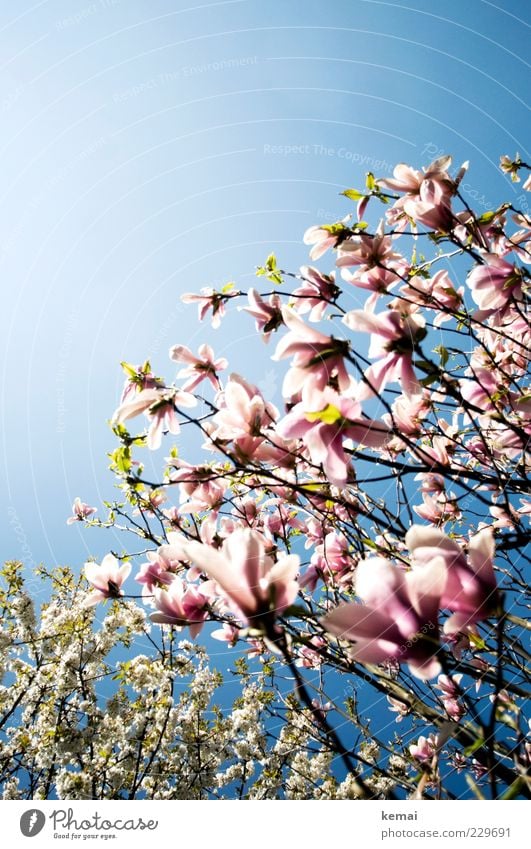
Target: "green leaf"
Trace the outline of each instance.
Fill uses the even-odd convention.
[[[359,191],[354,189],[347,189],[339,193],[342,195],[353,201],[358,201],[363,199],[368,196]]]
[[[479,224],[488,224],[492,222],[496,215],[496,211],[488,211],[484,213],[477,219]]]
[[[124,361],[123,360],[120,364],[123,370],[127,377],[131,379],[135,378],[137,375],[137,367]]]
[[[371,172],[367,172],[366,177],[366,186],[368,190],[372,192],[373,191],[377,188],[376,183],[376,181],[373,173]]]
[[[437,366],[429,361],[420,359],[414,361],[414,365],[418,368],[423,372],[431,376],[438,376],[439,370]]]
[[[464,755],[468,757],[472,755],[484,745],[484,739],[480,737],[474,743],[467,747],[463,751]]]
[[[524,785],[524,780],[519,776],[507,789],[501,797],[500,796],[501,800],[511,800],[515,798],[520,792]]]
[[[439,345],[434,349],[434,353],[438,353],[440,357],[440,367],[443,368],[445,367],[448,361],[449,357],[449,353],[447,349],[443,345]]]
[[[485,641],[478,635],[471,632],[468,635],[470,642],[472,642],[477,649],[482,650],[486,648]]]
[[[110,468],[122,474],[127,474],[130,470],[132,465],[131,456],[131,451],[129,446],[119,446],[115,451],[110,454],[111,462]]]
[[[478,800],[485,800],[485,797],[479,787],[469,774],[465,776],[468,785]]]
[[[283,282],[281,274],[278,268],[275,254],[271,253],[267,258],[264,266],[257,267],[256,272],[256,276],[266,276],[272,283],[280,284]]]

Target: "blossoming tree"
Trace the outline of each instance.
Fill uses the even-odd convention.
[[[531,432],[529,284],[531,216],[508,202],[478,216],[459,191],[466,164],[455,173],[447,156],[418,171],[401,163],[386,180],[368,173],[365,187],[342,193],[357,206],[343,221],[311,227],[304,236],[312,262],[329,263],[325,269],[303,265],[296,274],[281,269],[274,254],[256,272],[263,285],[243,292],[234,284],[182,296],[217,328],[227,309],[239,309],[251,319],[283,371],[283,410],[213,351],[215,334],[195,352],[177,343],[169,355],[180,367],[175,384],[153,374],[150,365],[123,364],[127,381],[111,423],[119,443],[111,458],[121,495],[103,520],[78,498],[69,521],[121,529],[141,541],[142,554],[128,548],[85,565],[83,579],[66,570],[53,574],[54,593],[38,621],[16,564],[5,567],[3,655],[11,686],[0,693],[6,733],[1,757],[4,795],[129,798],[464,798],[530,798],[530,745],[526,724],[528,640],[526,569],[529,565]],[[231,711],[210,704],[220,680],[194,642],[200,635],[227,642],[242,691]],[[204,452],[181,456],[179,433],[184,425],[198,434]],[[157,480],[145,473],[141,452],[158,450],[168,440]],[[500,167],[518,181],[529,165],[503,156]],[[110,676],[118,683],[104,705],[94,683]],[[130,651],[129,660],[112,661],[119,641]],[[369,226],[375,206],[384,217]]]

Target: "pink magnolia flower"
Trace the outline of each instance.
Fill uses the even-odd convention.
[[[335,283],[334,274],[329,275],[323,274],[311,266],[302,266],[299,271],[303,282],[291,293],[294,299],[293,308],[299,314],[309,313],[309,321],[314,322],[320,321],[323,317],[330,302],[333,302],[339,293],[339,290]]]
[[[440,270],[431,278],[425,278],[418,275],[411,277],[407,284],[401,288],[400,292],[403,297],[415,304],[426,307],[437,312],[434,322],[434,326],[439,326],[446,321],[450,321],[452,317],[461,307],[463,301],[464,287],[455,290],[447,270]]]
[[[346,225],[350,219],[350,214],[341,221],[331,225],[315,225],[307,229],[303,237],[304,244],[314,246],[310,252],[310,258],[315,261],[321,257],[329,248],[334,247],[342,241],[350,232]]]
[[[211,287],[205,287],[200,290],[201,294],[193,293],[186,293],[181,296],[182,303],[198,303],[198,315],[200,322],[204,319],[209,310],[212,309],[212,316],[211,325],[215,330],[221,325],[221,319],[225,314],[225,305],[228,300],[239,295],[239,291],[233,291],[217,292]]]
[[[155,588],[164,585],[170,585],[174,578],[174,574],[168,570],[168,564],[163,560],[154,552],[147,552],[148,561],[140,565],[139,571],[135,577],[135,580],[142,585],[142,594],[145,599],[149,598],[153,595]]]
[[[402,719],[410,713],[411,709],[407,704],[388,695],[386,698],[389,704],[389,710],[397,714],[395,721],[398,723],[402,721]]]
[[[182,548],[182,543],[186,541],[185,537],[178,533],[172,532],[167,535],[168,543],[158,547],[156,552],[147,552],[147,562],[140,565],[139,571],[135,577],[136,581],[143,585],[142,596],[151,597],[156,587],[168,585],[172,583],[175,573],[184,569],[187,559]]]
[[[413,506],[413,509],[418,516],[433,524],[437,525],[447,522],[452,519],[460,519],[461,513],[456,498],[450,493],[443,492],[436,494],[431,494],[423,492],[423,504]]]
[[[523,276],[519,268],[494,254],[486,254],[484,265],[476,265],[467,278],[468,284],[472,291],[472,298],[481,310],[493,312],[506,306],[511,299],[522,301],[522,288]]]
[[[468,559],[458,544],[436,528],[413,526],[406,535],[406,543],[411,553],[415,571],[428,568],[433,561],[442,558],[445,564],[447,579],[441,598],[441,607],[450,609],[454,614],[445,622],[444,632],[449,635],[453,635],[492,615],[496,608],[498,601],[497,585],[493,567],[495,547],[491,528],[485,528],[471,538],[468,550]]]
[[[97,512],[97,508],[92,507],[82,502],[80,498],[76,497],[72,506],[72,516],[68,518],[66,523],[69,525],[79,521],[83,521],[91,515]]]
[[[452,158],[446,155],[435,160],[421,171],[414,169],[406,164],[400,163],[394,167],[393,178],[382,178],[378,179],[378,184],[402,192],[415,195],[419,193],[423,180],[430,179],[440,182],[451,184],[452,182],[447,170],[451,164]],[[466,167],[463,164],[461,171]]]
[[[356,284],[363,279],[363,274],[371,270],[396,270],[400,274],[404,274],[408,268],[408,264],[404,257],[394,250],[392,237],[384,235],[383,221],[375,235],[365,234],[356,235],[341,244],[336,262],[337,266],[343,268],[358,266],[354,273],[350,272],[342,273],[343,279]]]
[[[366,382],[360,387],[359,398],[367,398],[383,389],[388,382],[399,381],[403,391],[408,397],[420,393],[421,387],[414,371],[412,358],[416,344],[426,336],[425,321],[421,316],[416,315],[402,316],[398,311],[392,310],[382,314],[373,314],[364,310],[352,310],[344,316],[343,321],[350,329],[372,333],[368,357],[380,359],[380,361],[370,366],[365,373]]]
[[[450,676],[439,675],[436,687],[442,691],[441,699],[444,707],[448,715],[452,720],[457,721],[466,713],[466,709],[458,700],[460,693],[460,682],[463,676],[460,674]]]
[[[454,223],[454,218],[451,208],[451,194],[446,185],[438,180],[426,179],[421,183],[418,200],[407,197],[403,202],[402,207],[407,216],[416,222],[421,223],[428,228],[446,233],[451,230]]]
[[[207,575],[217,583],[230,604],[245,622],[266,632],[270,630],[275,614],[281,613],[295,601],[299,588],[296,578],[299,567],[298,555],[279,555],[276,562],[266,552],[266,540],[259,532],[246,528],[238,528],[224,542],[220,550],[214,550],[209,546],[196,542],[188,542],[184,546],[187,556]]]
[[[151,372],[150,364],[147,360],[143,365],[136,367],[126,362],[122,362],[121,365],[126,375],[126,379],[124,385],[120,401],[121,404],[132,398],[145,389],[163,388],[163,382]]]
[[[253,287],[248,291],[249,307],[240,307],[239,309],[247,312],[255,318],[256,322],[256,330],[261,333],[264,342],[268,342],[272,333],[278,329],[283,323],[283,319],[281,309],[281,300],[279,295],[275,293],[269,297],[269,301],[267,303]]]
[[[511,175],[512,182],[520,182],[521,179],[518,173],[522,163],[521,162],[520,156],[517,152],[514,159],[513,159],[507,155],[500,156],[500,169],[505,173]]]
[[[278,419],[278,410],[271,404],[266,402],[258,388],[248,383],[238,375],[232,373],[223,391],[217,398],[219,409],[213,420],[215,426],[211,435],[213,439],[230,440],[240,437],[253,436],[262,438],[263,431]]]
[[[196,587],[190,584],[186,585],[180,578],[174,576],[172,582],[165,588],[154,588],[154,599],[157,612],[151,614],[150,618],[152,622],[160,624],[168,624],[178,628],[189,626],[192,638],[196,637],[201,630],[205,621],[208,617],[208,609],[209,599]]]
[[[90,607],[105,599],[112,598],[118,598],[124,595],[121,586],[129,575],[131,570],[131,563],[125,563],[120,565],[115,557],[111,554],[107,554],[103,559],[101,565],[93,562],[87,562],[84,566],[84,573],[86,578],[95,588],[85,599],[82,604],[83,607]]]
[[[234,625],[229,623],[223,623],[222,627],[211,632],[210,636],[214,639],[228,643],[229,647],[234,647],[238,641],[239,637],[240,629]]]
[[[326,584],[337,581],[341,584],[344,580],[349,581],[355,567],[355,561],[349,551],[347,539],[341,534],[332,531],[326,535],[321,545],[317,546],[311,559],[310,568],[314,568]]]
[[[322,464],[326,475],[331,482],[339,486],[345,485],[351,461],[344,449],[344,439],[351,439],[358,443],[374,448],[382,448],[389,436],[389,428],[381,422],[363,418],[360,403],[348,397],[339,395],[328,386],[323,392],[314,391],[306,393],[303,398],[277,425],[277,432],[286,439],[298,438],[303,440],[312,462],[318,465]]]
[[[176,413],[176,407],[192,407],[196,405],[197,401],[194,396],[181,390],[163,389],[148,389],[140,391],[133,400],[124,402],[114,413],[112,419],[112,424],[121,424],[131,418],[143,413],[147,416],[151,423],[148,432],[147,444],[150,449],[155,450],[160,447],[162,435],[165,426],[172,434],[176,435],[180,432],[180,428]]]
[[[445,481],[443,476],[439,474],[428,472],[430,473],[418,473],[413,480],[421,482],[420,487],[420,492],[422,493],[441,494],[445,492]]]
[[[390,429],[394,426],[399,433],[408,436],[416,436],[420,435],[422,426],[422,420],[430,413],[431,405],[429,395],[426,391],[423,394],[409,395],[402,395],[397,398],[391,406],[391,413],[386,413],[382,416],[382,420],[387,424]]]
[[[209,345],[204,344],[199,347],[197,357],[187,346],[179,345],[173,346],[170,350],[170,357],[173,361],[186,363],[187,367],[178,372],[178,378],[189,377],[181,390],[189,392],[196,388],[204,379],[208,379],[215,389],[219,388],[219,380],[217,376],[217,372],[226,368],[229,362],[224,358],[215,359],[213,350]]]
[[[394,178],[378,179],[379,184],[404,193],[404,196],[398,199],[386,215],[388,222],[398,232],[404,230],[409,220],[418,221],[430,228],[441,229],[445,232],[450,229],[454,221],[451,211],[451,200],[468,167],[467,161],[463,164],[454,178],[450,177],[447,170],[451,163],[451,157],[442,155],[421,172],[401,163],[395,168]]]
[[[169,464],[174,467],[170,473],[171,483],[178,483],[181,495],[181,506],[178,512],[200,512],[206,510],[218,510],[222,503],[224,494],[226,490],[226,482],[220,471],[214,467],[206,464],[194,465],[180,459],[168,458]]]
[[[297,660],[295,661],[296,665],[305,668],[314,669],[318,669],[323,665],[324,659],[318,650],[326,646],[326,641],[321,636],[313,636],[308,639],[308,644],[299,647]]]
[[[491,363],[491,368],[479,367],[474,366],[467,369],[467,376],[459,381],[460,390],[463,398],[472,405],[481,409],[487,414],[495,412],[496,409],[494,405],[493,399],[499,392],[505,388],[498,372],[493,368]]]
[[[361,663],[381,663],[388,660],[405,661],[414,675],[423,679],[433,678],[441,669],[436,656],[439,645],[437,616],[441,597],[446,581],[446,566],[442,557],[434,557],[425,568],[405,573],[383,557],[374,557],[363,561],[358,565],[356,575],[356,592],[365,604],[351,603],[341,604],[321,620],[325,629],[338,637],[352,642],[352,656]]]
[[[438,740],[437,736],[431,735],[427,738],[421,734],[416,744],[411,744],[409,748],[411,755],[417,760],[424,762],[432,759],[437,752]]]
[[[283,306],[282,314],[289,331],[278,343],[273,359],[277,361],[287,357],[293,357],[292,364],[286,375],[283,385],[283,395],[288,398],[295,396],[303,387],[307,381],[315,388],[321,390],[334,378],[340,390],[344,391],[350,387],[351,379],[346,370],[344,359],[349,349],[348,343],[326,335],[309,326],[291,309]]]

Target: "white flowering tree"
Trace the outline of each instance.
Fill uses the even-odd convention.
[[[17,563],[4,566],[2,650],[3,659],[1,779],[5,798],[466,798],[530,798],[530,749],[525,703],[528,691],[529,634],[527,583],[531,513],[529,436],[531,432],[529,285],[531,217],[508,202],[479,216],[465,201],[459,186],[467,165],[454,173],[448,156],[420,170],[398,164],[391,179],[368,174],[365,188],[344,191],[356,210],[341,221],[310,228],[303,238],[315,263],[333,249],[337,271],[303,265],[298,273],[285,272],[272,254],[256,273],[263,286],[243,291],[234,284],[183,296],[218,328],[227,308],[249,314],[265,344],[279,336],[273,359],[283,371],[283,410],[205,344],[196,352],[176,343],[169,355],[181,367],[175,384],[153,374],[149,362],[136,366],[124,363],[126,385],[111,423],[119,443],[111,458],[121,497],[106,504],[106,519],[77,498],[70,521],[119,530],[142,544],[109,553],[101,563],[87,562],[82,578],[65,569],[41,576],[53,586],[49,602],[36,612]],[[196,639],[223,640],[233,653],[233,671],[223,680]],[[531,189],[528,164],[502,156],[501,169]],[[156,481],[144,472],[143,452],[160,450],[163,440],[167,446]],[[199,436],[202,448],[183,458],[180,433],[184,424]],[[385,216],[370,225],[375,205]],[[141,413],[147,418],[147,431],[136,423]]]

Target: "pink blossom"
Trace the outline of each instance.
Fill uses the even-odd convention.
[[[460,519],[461,513],[456,498],[450,493],[442,492],[434,495],[423,492],[423,505],[416,505],[412,508],[418,516],[434,524],[438,525],[446,522],[452,519]]]
[[[468,551],[468,559],[459,545],[438,529],[413,525],[406,535],[406,543],[411,553],[415,570],[429,567],[433,560],[443,559],[446,566],[447,580],[441,598],[441,607],[450,609],[454,614],[445,622],[444,629],[445,633],[453,635],[492,615],[496,608],[498,600],[496,581],[493,569],[493,561],[495,548],[492,530],[486,527],[471,538]]]
[[[174,574],[168,570],[168,564],[163,560],[154,552],[147,552],[148,561],[140,565],[139,571],[135,577],[135,580],[142,585],[142,596],[147,599],[152,596],[155,588],[162,585],[170,585],[174,578]]]
[[[335,283],[334,274],[328,275],[323,274],[311,266],[301,266],[300,273],[303,282],[291,294],[296,299],[292,308],[299,314],[309,313],[309,321],[314,322],[322,319],[330,302],[333,302],[339,293],[339,290]]]
[[[518,173],[522,163],[519,155],[517,152],[514,159],[513,159],[507,155],[500,156],[500,169],[505,173],[511,175],[511,181],[520,183],[521,179]]]
[[[326,646],[326,642],[321,636],[313,636],[308,640],[308,644],[301,646],[298,651],[298,657],[296,661],[296,665],[304,668],[313,669],[318,669],[323,665],[324,659],[318,650]]]
[[[217,510],[221,505],[227,484],[224,478],[216,468],[207,464],[193,465],[184,460],[168,458],[168,462],[173,466],[170,475],[171,483],[178,483],[181,494],[182,505],[179,509],[179,513],[188,512],[199,512],[205,510]]]
[[[69,525],[79,521],[83,522],[87,518],[91,515],[97,512],[97,508],[92,507],[82,502],[80,498],[76,497],[72,506],[72,516],[68,518],[66,523]]]
[[[281,613],[295,601],[299,588],[296,578],[299,566],[299,556],[282,554],[274,561],[266,552],[266,540],[259,532],[246,528],[239,528],[225,541],[219,551],[199,542],[188,542],[184,547],[187,556],[207,575],[217,583],[231,605],[248,624],[267,631],[275,614]]]
[[[350,215],[344,218],[343,220],[332,225],[315,225],[307,229],[303,237],[304,244],[314,246],[310,252],[310,258],[315,261],[321,257],[329,248],[334,247],[342,241],[350,232],[346,226],[350,219]]]
[[[232,440],[241,436],[248,436],[262,437],[263,430],[273,424],[278,417],[278,411],[273,405],[265,401],[259,389],[246,381],[238,375],[232,374],[223,391],[218,397],[219,410],[213,419],[215,426],[212,432],[212,439]]]
[[[437,617],[441,595],[446,581],[446,567],[442,557],[434,557],[425,568],[405,573],[383,557],[374,557],[363,561],[358,565],[356,573],[356,593],[364,601],[363,605],[354,602],[340,605],[321,620],[325,629],[339,637],[353,643],[352,654],[355,659],[364,663],[381,663],[388,660],[406,661],[413,675],[423,679],[431,678],[441,670],[436,656],[438,649],[438,628]]]
[[[322,544],[316,547],[311,559],[310,569],[314,569],[326,584],[336,581],[340,583],[350,580],[355,567],[355,561],[349,551],[347,539],[341,534],[331,531],[325,537]]]
[[[211,325],[215,330],[221,325],[221,319],[225,314],[225,305],[228,300],[239,295],[239,291],[233,291],[217,292],[211,287],[205,287],[200,290],[201,294],[193,293],[186,293],[181,296],[181,300],[185,303],[198,303],[198,315],[200,322],[204,319],[209,310],[212,309],[212,316]]]
[[[234,647],[238,641],[240,632],[239,628],[229,623],[223,623],[222,627],[211,632],[210,636],[214,639],[228,643],[229,647]]]
[[[460,693],[460,682],[463,676],[459,674],[454,676],[440,675],[437,682],[437,688],[440,689],[442,694],[441,699],[444,707],[448,715],[452,720],[457,721],[466,713],[466,708],[457,700]]]
[[[400,162],[394,169],[393,178],[380,178],[377,184],[402,192],[415,195],[419,193],[423,181],[427,179],[433,179],[450,185],[452,182],[447,170],[451,164],[452,158],[446,155],[435,160],[421,171],[412,168],[406,164]],[[461,171],[466,167],[463,164]]]
[[[454,178],[450,177],[447,170],[452,161],[450,156],[442,156],[420,172],[402,164],[395,168],[394,179],[380,179],[378,183],[406,194],[398,199],[386,215],[388,223],[398,232],[404,230],[409,220],[418,221],[430,228],[446,231],[451,228],[454,218],[451,212],[451,200],[468,167],[468,162],[463,164]]]
[[[463,398],[470,404],[481,409],[486,413],[491,413],[495,411],[493,401],[493,397],[498,394],[503,385],[497,373],[493,368],[474,367],[467,369],[467,377],[459,381],[460,390]]]
[[[193,585],[186,585],[179,577],[173,577],[172,581],[166,588],[154,588],[154,599],[157,612],[151,614],[150,618],[152,622],[160,624],[167,624],[178,627],[189,626],[191,635],[194,639],[202,629],[204,622],[208,616],[208,608],[209,598]]]
[[[342,243],[337,256],[336,265],[340,268],[358,266],[358,274],[383,266],[388,269],[395,269],[403,274],[409,266],[403,256],[394,250],[392,237],[384,235],[382,225],[374,236],[367,233],[355,236]],[[348,273],[343,279],[351,281],[352,275]]]
[[[283,323],[283,319],[281,309],[281,300],[279,295],[275,293],[269,297],[269,301],[267,303],[253,287],[248,291],[249,307],[240,307],[239,309],[247,312],[255,318],[257,331],[262,333],[263,342],[268,342],[272,333],[278,329]]]
[[[321,390],[334,378],[340,390],[347,390],[351,384],[351,379],[346,370],[344,359],[349,349],[348,343],[326,335],[309,326],[291,309],[283,306],[282,314],[289,331],[278,344],[272,360],[278,360],[292,356],[292,364],[286,375],[283,386],[283,396],[289,398],[295,396],[308,381],[317,389]]]
[[[417,436],[421,433],[422,421],[430,412],[431,406],[428,395],[425,391],[423,394],[409,395],[402,395],[397,398],[391,406],[391,413],[386,413],[381,417],[390,429],[393,427],[401,434],[409,436]]]
[[[120,401],[121,405],[145,389],[163,388],[163,382],[151,372],[150,365],[147,360],[143,365],[137,367],[123,361],[121,365],[126,375],[126,379],[124,385]]]
[[[504,308],[512,298],[522,301],[522,272],[512,264],[494,254],[486,254],[484,265],[476,265],[468,277],[467,282],[472,291],[472,297],[480,309],[490,312]]]
[[[196,388],[204,379],[208,379],[215,389],[219,388],[219,380],[217,376],[217,372],[226,368],[228,364],[227,360],[224,358],[215,359],[213,349],[208,345],[204,344],[199,347],[197,357],[192,353],[190,349],[182,345],[173,346],[170,350],[170,358],[176,362],[184,362],[188,366],[177,373],[179,378],[187,377],[189,378],[183,386],[182,391],[189,392]]]
[[[435,326],[439,326],[443,323],[450,320],[455,313],[462,307],[464,288],[455,289],[446,270],[440,270],[431,278],[416,276],[411,277],[407,284],[401,288],[401,295],[415,304],[426,307],[437,312],[434,322]]]
[[[427,738],[421,734],[416,744],[409,745],[409,750],[412,756],[417,760],[424,762],[432,759],[436,753],[438,744],[437,736],[431,735]]]
[[[133,400],[124,402],[114,413],[112,419],[112,424],[121,424],[127,420],[143,413],[150,419],[150,426],[148,432],[147,444],[150,449],[155,450],[160,447],[163,429],[167,428],[171,434],[177,435],[181,430],[176,414],[176,407],[192,407],[196,405],[197,401],[194,396],[181,390],[161,389],[147,389],[141,391]]]
[[[180,534],[171,531],[167,536],[169,542],[159,547],[156,552],[147,552],[148,561],[140,565],[140,569],[134,580],[143,585],[142,595],[147,597],[151,595],[156,587],[168,585],[173,581],[176,572],[183,570],[184,564],[187,560],[182,548],[182,543],[186,542],[186,538]]]
[[[412,358],[415,347],[426,335],[425,321],[421,316],[413,315],[404,317],[397,311],[391,310],[386,313],[376,315],[363,310],[352,310],[344,316],[343,321],[350,329],[372,333],[368,357],[378,358],[379,362],[370,366],[365,373],[366,383],[360,388],[359,397],[365,398],[382,390],[386,384],[395,381],[400,382],[403,392],[408,396],[420,393],[421,388],[414,371]]]
[[[389,704],[389,710],[397,714],[395,721],[398,723],[402,721],[402,719],[410,713],[411,709],[407,704],[388,695],[386,698]]]
[[[313,463],[322,466],[329,480],[339,486],[344,485],[347,479],[350,460],[344,450],[344,440],[348,438],[370,447],[381,448],[389,437],[389,430],[386,425],[368,418],[364,420],[359,402],[338,394],[328,386],[324,392],[308,392],[304,397],[277,426],[277,433],[286,438],[298,438],[303,440]]]
[[[416,222],[421,223],[428,228],[438,231],[449,232],[454,224],[454,218],[451,208],[451,194],[446,186],[438,180],[426,179],[421,183],[418,199],[405,198],[402,207],[407,216]]]
[[[131,563],[125,563],[120,565],[115,557],[111,554],[107,554],[103,559],[101,565],[93,562],[87,562],[84,566],[84,571],[86,579],[95,587],[94,591],[90,592],[83,602],[82,607],[90,607],[105,599],[112,598],[118,598],[124,595],[121,586],[129,575],[131,570]]]

